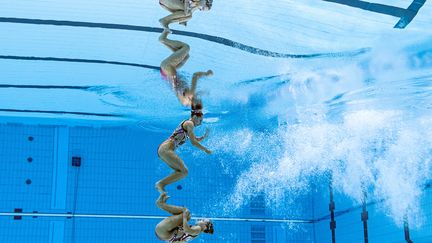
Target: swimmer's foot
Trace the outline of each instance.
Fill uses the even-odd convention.
[[[168,195],[165,191],[165,193],[161,193],[159,197],[156,201],[156,204],[159,205],[163,203],[167,203],[165,202],[171,197],[169,196]]]
[[[162,209],[164,205],[165,204],[166,204],[167,197],[167,193],[164,193],[160,194],[160,195],[156,201],[157,208],[158,207]]]
[[[165,203],[166,203],[166,202],[170,197],[170,195],[169,197],[167,193],[163,193],[162,196],[162,202]]]
[[[163,194],[167,194],[167,193],[164,188],[164,187],[160,182],[159,180],[155,185],[156,190],[158,190],[158,191],[161,195]]]

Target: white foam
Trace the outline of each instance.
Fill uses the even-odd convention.
[[[282,147],[281,153],[255,159],[250,168],[240,175],[230,199],[231,203],[237,207],[244,205],[252,197],[264,192],[269,206],[274,208],[282,201],[286,192],[295,193],[308,190],[309,179],[316,175],[323,176],[330,171],[332,175],[335,189],[345,194],[360,203],[362,199],[362,188],[369,189],[369,199],[385,199],[384,203],[387,214],[399,225],[408,211],[411,225],[420,224],[421,212],[419,202],[422,192],[422,185],[431,174],[432,144],[432,136],[424,136],[431,133],[429,128],[432,122],[430,117],[407,122],[402,121],[403,113],[398,111],[368,110],[361,110],[346,115],[341,123],[333,123],[321,121],[314,124],[290,126],[279,130],[269,137],[282,138],[280,144],[276,145]],[[247,152],[252,154],[260,150],[256,148]],[[225,153],[230,148],[236,151],[232,146],[226,146]]]

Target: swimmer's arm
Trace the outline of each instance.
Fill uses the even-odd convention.
[[[204,73],[206,72],[197,72],[195,73],[194,73],[192,78],[191,85],[191,91],[194,97],[196,94],[196,90],[198,78],[199,79],[206,74]]]
[[[209,131],[209,130],[207,127],[204,135],[200,137],[196,137],[196,140],[200,142],[208,137]]]
[[[184,11],[185,15],[187,15],[191,13],[191,4],[190,0],[184,0]]]
[[[194,96],[195,96],[196,92],[197,82],[201,77],[205,76],[209,76],[213,75],[213,74],[212,70],[208,70],[207,72],[195,72],[193,75],[191,83],[191,91]]]
[[[187,133],[191,141],[192,145],[193,145],[203,151],[209,154],[211,153],[211,151],[199,143],[199,142],[196,137],[194,133],[194,127],[193,122],[189,121],[186,121],[184,124],[185,128],[186,126]]]

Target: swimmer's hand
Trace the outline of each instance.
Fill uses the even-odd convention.
[[[213,71],[212,70],[208,70],[206,73],[206,76],[212,76],[213,75]]]
[[[208,137],[210,129],[209,131],[209,128],[206,128],[205,134],[204,134],[202,139],[204,139]]]
[[[205,133],[203,136],[195,138],[199,141],[199,142],[207,138],[209,133],[209,129],[207,127]]]
[[[185,0],[184,3],[184,13],[187,15],[191,13],[192,9],[192,7],[193,1],[189,0]]]
[[[212,151],[208,149],[203,150],[208,154],[212,154]]]

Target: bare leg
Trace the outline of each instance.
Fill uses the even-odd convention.
[[[188,21],[192,18],[192,14],[185,14],[185,12],[183,11],[177,11],[159,20],[160,24],[166,29],[170,28],[169,27],[169,24],[174,23],[184,23]]]
[[[189,58],[189,54],[190,48],[187,44],[180,41],[178,41],[167,39],[168,34],[171,33],[169,30],[164,30],[160,36],[159,41],[169,48],[171,51],[176,52],[181,52],[177,55],[186,55],[183,57],[179,57],[179,59],[183,58],[180,63],[179,63],[174,67],[177,69],[183,66]],[[168,62],[173,62],[171,56],[164,60],[167,60],[168,58]]]
[[[162,160],[170,167],[175,171],[169,175],[156,183],[155,186],[157,190],[161,193],[166,193],[165,189],[165,185],[166,186],[186,177],[188,173],[188,170],[184,163],[177,155],[173,150],[164,148],[164,144],[162,144],[159,150],[159,155]]]
[[[171,31],[169,30],[164,30],[161,34],[159,38],[159,41],[163,44],[167,46],[170,50],[174,52],[178,51],[183,48],[183,49],[187,49],[189,53],[190,47],[186,43],[179,41],[167,39],[169,33],[170,35]]]
[[[166,201],[170,198],[166,193],[162,193],[157,200],[156,203],[159,208],[171,214],[176,215],[182,214],[186,209],[187,208],[171,205],[167,204]]]
[[[159,2],[161,6],[162,7],[168,11],[173,12],[182,10],[183,12],[184,10],[185,5],[182,1],[178,0],[159,0]]]
[[[162,61],[160,66],[163,71],[171,78],[169,79],[175,80],[176,78],[177,68],[180,68],[186,61],[189,57],[189,53],[190,49],[189,45],[180,41],[176,41],[167,39],[167,35],[170,33],[166,29],[159,38],[159,41],[175,52]]]
[[[158,223],[155,230],[156,231],[156,235],[162,240],[169,240],[172,236],[174,228],[175,229],[183,224],[183,214],[177,214],[179,215],[174,215],[167,218]]]
[[[178,64],[176,68],[179,69],[180,68],[186,63],[190,56],[189,55],[188,53],[187,55],[183,60],[183,61]]]

